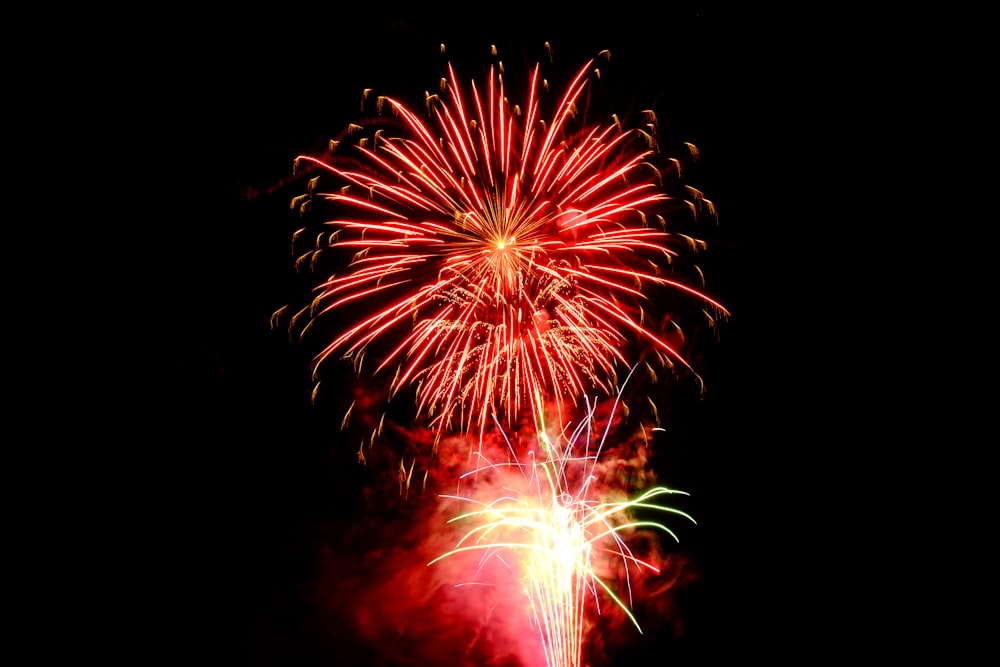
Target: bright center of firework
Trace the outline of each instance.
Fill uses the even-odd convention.
[[[580,526],[579,519],[572,508],[557,503],[552,509],[552,521],[550,538],[551,542],[550,546],[551,552],[549,556],[562,566],[571,568],[582,562],[586,562],[589,551],[589,544],[585,534],[581,534],[579,530]]]
[[[495,247],[497,251],[502,251],[508,248],[513,247],[516,241],[513,236],[499,236],[494,240]]]

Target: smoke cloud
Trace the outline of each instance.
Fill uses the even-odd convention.
[[[362,517],[341,534],[338,543],[323,547],[319,600],[324,623],[330,627],[333,651],[342,650],[344,663],[394,667],[435,665],[493,667],[546,665],[538,629],[515,554],[504,551],[471,550],[431,562],[456,547],[473,522],[452,519],[476,506],[475,501],[539,493],[530,464],[546,455],[537,435],[525,428],[512,435],[492,434],[478,441],[457,436],[441,439],[433,456],[433,433],[420,429],[388,425],[386,441],[372,446],[369,464],[384,472],[381,482],[366,489]],[[647,531],[623,530],[621,536],[630,554],[651,567],[637,567],[612,550],[594,555],[594,572],[614,588],[645,631],[683,632],[673,590],[689,585],[697,576],[688,557],[663,549],[667,537]],[[603,500],[621,499],[656,483],[651,469],[648,430],[640,425],[629,438],[605,438],[603,427],[613,415],[606,406],[591,412],[591,432],[581,429],[573,439],[573,456],[601,454],[595,464],[565,466],[567,488],[575,490],[585,485]],[[605,592],[596,587],[587,595],[584,665],[608,665],[616,651],[640,634],[631,620]],[[623,430],[620,418],[613,421],[610,434]]]

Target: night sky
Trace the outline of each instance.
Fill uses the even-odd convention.
[[[389,537],[373,528],[368,545],[349,545],[376,505],[386,531],[407,512],[391,494],[381,500],[384,472],[355,462],[356,442],[344,442],[334,398],[310,406],[309,350],[268,324],[294,287],[290,238],[295,220],[287,204],[305,185],[290,180],[295,155],[321,151],[333,134],[360,116],[360,91],[370,87],[418,105],[445,72],[439,44],[458,68],[486,63],[495,43],[508,70],[544,58],[544,42],[551,42],[557,62],[574,71],[585,59],[610,49],[614,111],[654,108],[663,132],[699,147],[702,159],[691,182],[716,204],[720,220],[702,264],[709,288],[734,313],[700,362],[708,390],[703,401],[677,391],[660,472],[693,494],[699,527],[689,536],[703,576],[681,599],[686,628],[681,638],[650,635],[615,654],[616,665],[658,655],[661,664],[708,665],[735,654],[743,661],[787,663],[786,635],[808,624],[800,590],[811,587],[806,548],[797,538],[806,520],[793,498],[807,482],[787,479],[789,446],[799,419],[776,399],[790,390],[779,378],[790,363],[776,357],[792,321],[775,286],[782,244],[791,242],[774,190],[784,177],[774,134],[774,52],[743,27],[743,17],[689,3],[686,8],[646,14],[631,9],[483,17],[479,7],[454,16],[382,10],[274,10],[184,26],[170,43],[184,57],[161,66],[159,101],[171,109],[160,139],[175,158],[147,207],[164,221],[153,236],[165,265],[158,278],[165,289],[155,305],[157,340],[165,341],[141,371],[156,386],[150,434],[160,445],[147,464],[158,481],[149,527],[157,566],[145,573],[154,639],[144,644],[137,665],[168,656],[186,663],[246,666],[394,665],[385,652],[366,645],[330,611],[330,563],[344,563],[344,576],[363,576],[363,558]]]

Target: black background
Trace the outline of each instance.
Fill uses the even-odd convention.
[[[289,200],[302,184],[286,184],[295,155],[322,150],[330,136],[360,115],[360,92],[373,87],[416,102],[443,74],[442,42],[452,63],[489,62],[488,49],[495,44],[507,69],[543,58],[545,41],[569,69],[609,48],[621,108],[655,108],[662,130],[699,147],[702,159],[693,182],[719,209],[719,224],[704,263],[708,284],[733,313],[702,362],[708,392],[701,402],[682,395],[675,406],[671,449],[682,487],[695,492],[699,525],[696,543],[704,577],[685,604],[689,618],[682,639],[648,637],[620,662],[655,654],[677,665],[713,664],[726,656],[791,664],[804,656],[838,650],[805,638],[828,631],[822,603],[834,586],[817,563],[808,501],[819,476],[802,389],[816,359],[804,353],[809,289],[794,284],[795,267],[807,263],[814,239],[790,190],[798,177],[794,154],[805,149],[792,125],[802,105],[783,34],[764,17],[689,4],[674,8],[621,7],[559,11],[472,6],[460,11],[275,7],[172,24],[146,100],[151,126],[139,130],[165,158],[143,192],[153,289],[144,320],[153,351],[140,339],[135,372],[145,378],[139,401],[150,415],[137,432],[135,485],[153,502],[141,528],[147,539],[128,567],[140,608],[152,610],[135,617],[139,665],[161,659],[232,665],[392,664],[317,613],[318,554],[356,521],[365,490],[378,483],[379,474],[357,465],[352,444],[338,442],[339,415],[310,406],[309,354],[268,325],[271,313],[287,301],[291,269]]]

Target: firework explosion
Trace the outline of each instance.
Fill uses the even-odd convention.
[[[549,436],[539,424],[536,448],[520,458],[508,440],[508,458],[501,462],[485,461],[458,481],[473,478],[471,495],[441,495],[468,504],[473,508],[451,520],[473,526],[459,540],[456,547],[430,562],[473,552],[479,555],[475,570],[481,570],[490,559],[497,559],[521,585],[530,606],[530,616],[541,637],[546,664],[552,667],[578,667],[581,663],[588,600],[592,600],[599,613],[602,596],[613,601],[641,633],[638,622],[630,610],[631,602],[620,598],[609,578],[623,579],[629,598],[631,579],[646,569],[658,574],[659,566],[634,554],[626,538],[638,531],[654,529],[678,538],[663,522],[633,519],[635,511],[652,510],[694,520],[685,512],[653,502],[659,497],[683,492],[659,486],[650,488],[633,498],[617,493],[598,472],[606,433],[596,443],[591,431],[593,407],[584,421],[568,435]],[[488,492],[483,494],[477,478],[496,472],[505,480],[498,485],[487,484]],[[607,556],[615,555],[622,565],[617,570],[607,566]]]
[[[298,264],[315,266],[327,250],[350,260],[346,271],[321,281],[311,302],[291,317],[290,328],[304,321],[302,335],[321,317],[332,312],[349,322],[314,359],[315,371],[330,358],[349,358],[360,373],[371,363],[373,375],[387,374],[390,397],[412,387],[418,415],[440,434],[454,430],[484,433],[497,413],[509,428],[527,413],[537,423],[535,396],[548,397],[562,414],[591,389],[612,397],[618,384],[616,369],[632,367],[631,351],[656,358],[662,366],[690,368],[650,297],[667,289],[700,302],[710,322],[726,312],[719,302],[672,274],[671,262],[682,250],[700,247],[701,242],[667,228],[668,216],[714,214],[714,206],[696,190],[679,184],[680,197],[664,191],[666,181],[680,182],[681,160],[661,156],[655,139],[656,119],[652,111],[643,112],[643,126],[627,131],[614,115],[606,125],[582,123],[582,105],[600,71],[595,60],[581,67],[551,111],[543,115],[550,88],[535,65],[524,105],[510,103],[500,64],[492,67],[484,91],[473,82],[466,92],[450,67],[436,94],[427,94],[421,114],[389,96],[363,97],[379,114],[366,125],[354,124],[324,157],[299,156],[295,168],[319,171],[293,205],[306,213],[324,203],[334,212]]]
[[[314,396],[320,385],[320,368],[333,359],[348,359],[357,373],[383,378],[390,401],[407,392],[415,401],[414,425],[432,434],[430,457],[440,459],[439,447],[445,434],[469,435],[466,471],[449,481],[457,492],[440,495],[442,506],[466,505],[448,524],[465,528],[455,543],[428,559],[434,565],[461,560],[475,572],[460,586],[480,582],[487,567],[497,568],[520,587],[523,611],[541,642],[546,665],[580,666],[590,609],[617,608],[639,629],[631,609],[632,581],[644,571],[658,572],[659,564],[634,552],[629,539],[650,530],[677,537],[666,524],[634,516],[661,513],[692,519],[685,512],[658,504],[660,497],[681,492],[653,485],[632,496],[603,476],[611,418],[600,438],[593,435],[598,394],[612,402],[616,413],[624,384],[640,365],[655,381],[655,367],[692,370],[683,353],[683,336],[665,304],[695,304],[711,326],[727,311],[693,280],[681,277],[674,260],[705,245],[673,223],[716,217],[712,203],[683,181],[682,161],[697,159],[697,149],[685,143],[682,159],[661,154],[653,111],[642,111],[640,126],[629,129],[613,114],[603,123],[587,122],[587,99],[599,80],[603,53],[577,70],[562,94],[553,96],[538,64],[530,73],[523,104],[512,103],[501,62],[491,66],[486,85],[460,84],[450,63],[434,94],[428,93],[418,111],[393,98],[365,91],[361,102],[377,114],[346,129],[322,156],[298,156],[295,171],[309,176],[308,191],[291,202],[305,220],[324,219],[320,231],[304,226],[293,238],[313,240],[295,265],[324,273],[307,306],[275,313],[275,323],[289,312],[289,330],[304,335],[332,316],[338,327],[313,361]],[[533,435],[499,449],[483,447],[501,434],[520,432],[527,426]],[[409,492],[415,465],[399,462],[400,494]],[[385,415],[373,422],[369,447],[385,427]],[[572,413],[583,405],[583,419],[571,430]]]

